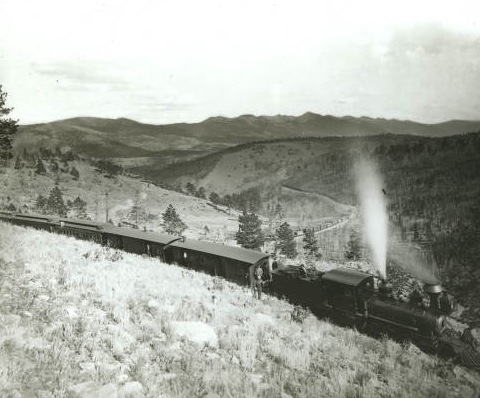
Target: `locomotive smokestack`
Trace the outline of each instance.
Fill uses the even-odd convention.
[[[443,291],[443,289],[440,284],[426,284],[424,287],[425,292],[427,293],[430,298],[430,308],[433,309],[440,309],[440,295]]]

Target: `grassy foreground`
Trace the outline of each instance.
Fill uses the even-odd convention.
[[[110,250],[92,243],[0,223],[0,397],[7,397],[377,397],[476,397],[480,391],[480,376],[476,373],[424,354],[411,344],[398,344],[387,339],[375,340],[349,329],[337,327],[310,315],[291,317],[295,312],[290,304],[267,296],[263,301],[254,300],[250,291],[222,280],[161,263],[157,260]]]

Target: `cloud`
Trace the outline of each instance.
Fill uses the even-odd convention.
[[[479,37],[465,32],[455,31],[438,22],[431,22],[419,24],[409,27],[395,30],[388,45],[388,53],[391,55],[401,55],[416,54],[420,56],[435,56],[441,54],[454,54],[470,52],[474,50],[480,51],[480,42]]]
[[[131,88],[131,83],[124,77],[119,75],[119,71],[100,62],[88,61],[56,61],[44,64],[33,63],[33,69],[38,74],[50,78],[59,84],[59,88],[68,91],[83,91],[91,89],[98,89],[100,85],[111,90],[126,90]]]

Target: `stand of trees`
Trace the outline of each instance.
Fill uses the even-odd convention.
[[[72,217],[82,219],[88,219],[86,210],[87,208],[87,203],[78,196],[73,201],[69,200],[65,203],[61,189],[56,185],[50,192],[48,196],[38,195],[35,205],[35,211],[41,214],[56,215],[63,217],[71,216]]]

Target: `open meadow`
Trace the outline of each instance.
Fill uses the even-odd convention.
[[[296,311],[292,305],[267,295],[261,301],[254,299],[250,290],[210,276],[162,263],[157,260],[104,248],[93,243],[0,223],[0,397],[352,397],[476,397],[480,391],[480,375],[423,353],[411,344],[399,344],[387,339],[375,340],[350,329],[340,328],[306,313]]]

